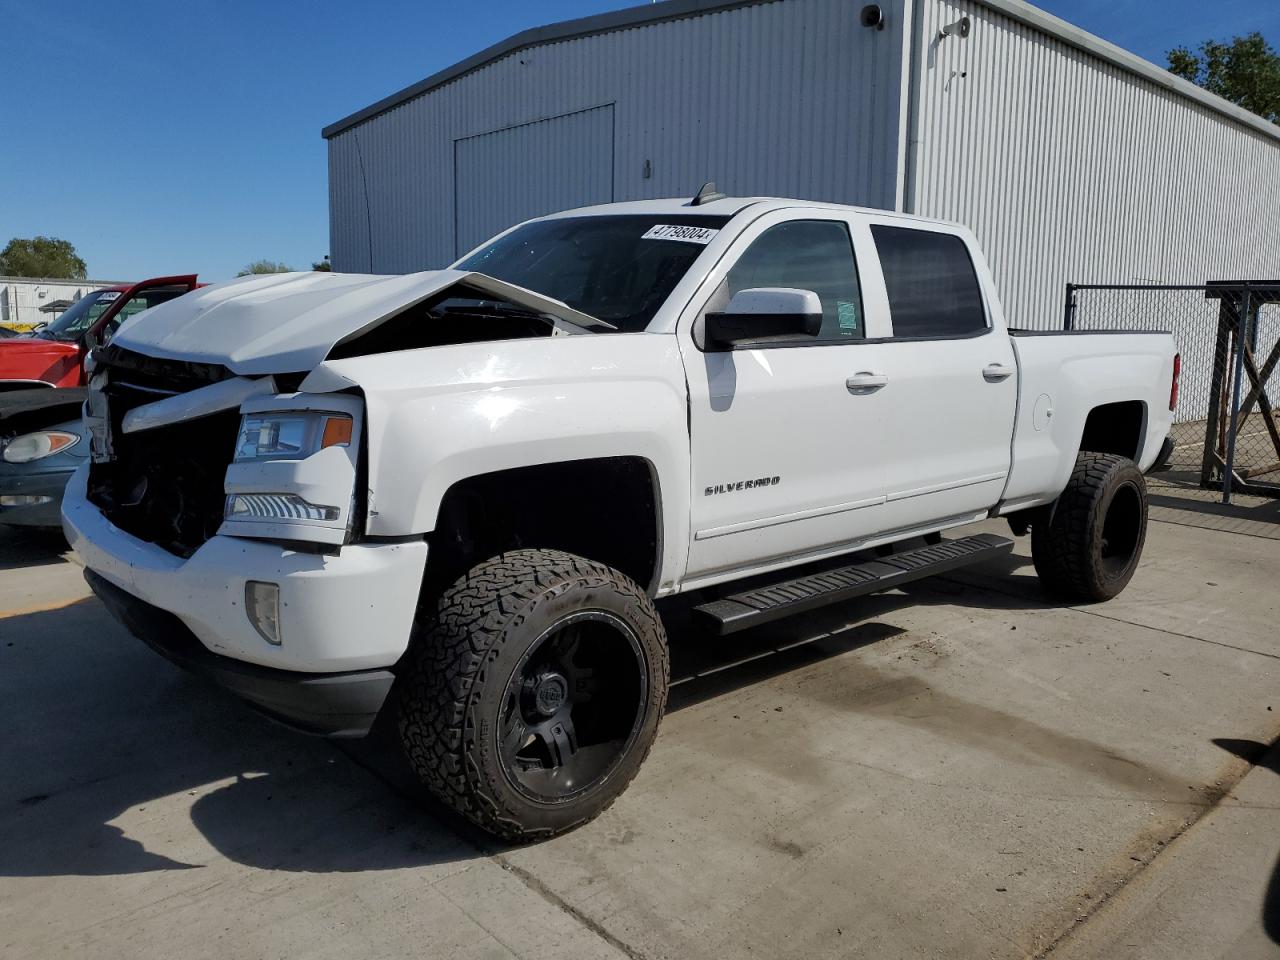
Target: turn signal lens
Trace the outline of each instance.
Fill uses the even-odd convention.
[[[58,431],[44,431],[17,436],[3,448],[3,459],[10,463],[25,463],[41,459],[70,448],[79,442],[80,437],[75,434]]]
[[[1173,411],[1177,405],[1179,394],[1179,386],[1181,367],[1181,361],[1180,354],[1176,352],[1173,362],[1173,371],[1169,404],[1169,410]]]
[[[351,417],[343,415],[332,416],[326,416],[322,436],[321,449],[333,446],[348,446],[352,440],[353,425]]]

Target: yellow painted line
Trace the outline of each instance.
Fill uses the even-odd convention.
[[[41,604],[37,604],[0,611],[0,620],[21,616],[64,609],[93,598],[92,595],[69,600],[55,601]]]

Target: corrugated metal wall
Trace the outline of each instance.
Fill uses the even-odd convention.
[[[614,170],[614,107],[610,104],[454,141],[455,227],[455,256],[459,256],[515,222],[574,206],[612,202]]]
[[[0,323],[8,327],[24,329],[42,322],[50,322],[61,313],[42,313],[40,308],[55,300],[69,300],[75,302],[99,287],[117,285],[120,281],[80,280],[60,280],[56,279],[0,277]]]
[[[891,16],[887,30],[868,30],[859,24],[861,4],[840,0],[780,0],[545,44],[514,53],[337,134],[329,140],[331,257],[335,270],[406,272],[445,265],[455,257],[454,141],[612,103],[614,115],[614,198],[620,200],[690,194],[707,178],[736,195],[769,194],[893,207],[897,190],[902,89],[902,17]],[[568,138],[557,146],[567,156],[577,148]]]
[[[908,195],[911,212],[963,222],[975,230],[990,260],[1011,324],[1037,329],[1061,325],[1065,283],[1204,282],[1208,280],[1280,278],[1280,142],[1057,38],[977,3],[919,0],[920,31],[916,39],[916,123],[908,163]],[[971,16],[971,35],[938,38],[941,27]]]

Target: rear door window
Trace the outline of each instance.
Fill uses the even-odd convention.
[[[894,338],[917,337],[946,338],[972,335],[988,328],[980,287],[973,264],[964,241],[957,235],[873,223],[871,230],[881,263],[887,292]]]

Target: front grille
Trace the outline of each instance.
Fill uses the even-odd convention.
[[[125,413],[138,406],[216,382],[232,375],[221,366],[155,359],[113,348],[101,353],[94,373],[105,370],[113,459],[90,467],[88,497],[116,527],[181,557],[188,557],[217,532],[224,514],[224,474],[231,461],[240,420],[239,410],[226,411],[180,423],[125,435],[121,426]]]

